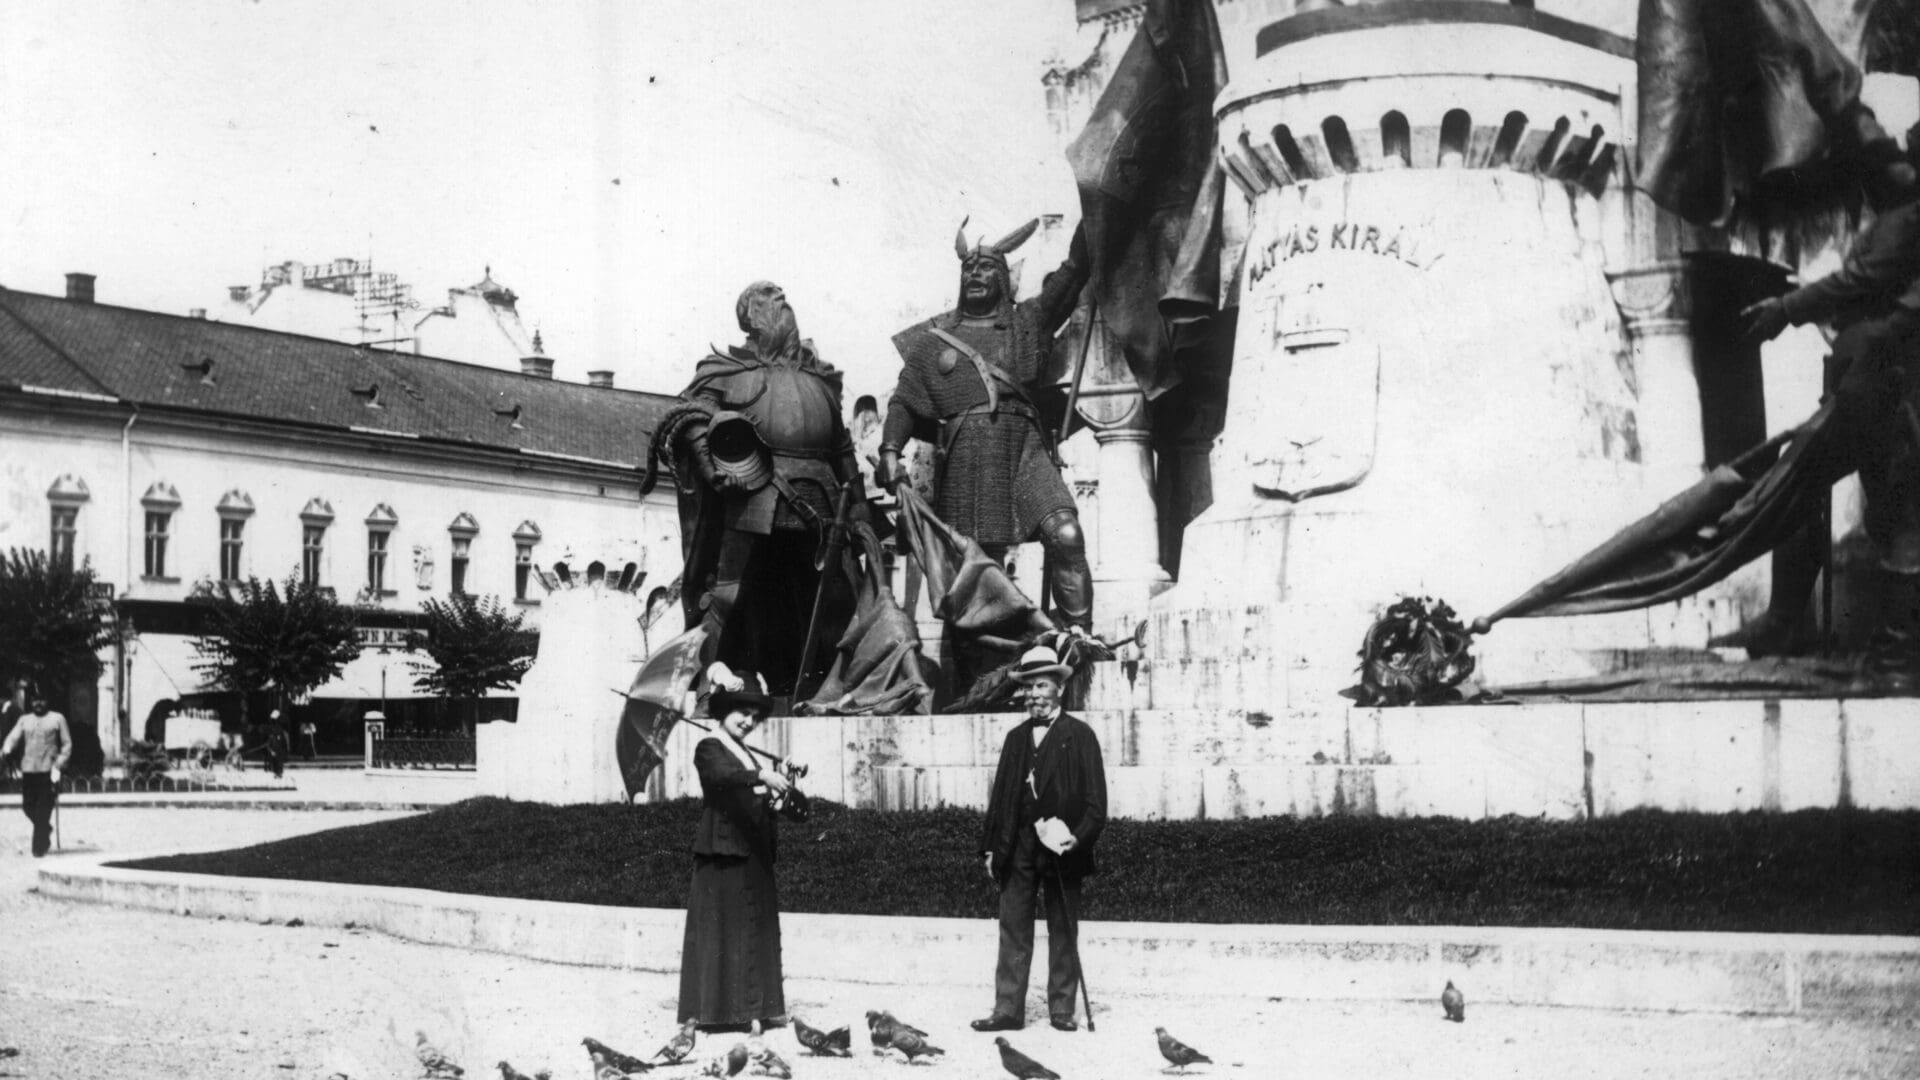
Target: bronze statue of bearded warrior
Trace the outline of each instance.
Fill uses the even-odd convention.
[[[1031,236],[1038,222],[1031,222],[998,242],[968,247],[963,230],[955,241],[961,269],[959,305],[950,311],[902,331],[892,339],[904,362],[887,414],[876,481],[890,489],[901,480],[901,453],[909,438],[920,438],[936,448],[935,512],[1000,560],[1012,546],[1037,539],[1045,546],[1056,616],[1067,626],[1087,631],[1092,623],[1092,580],[1075,503],[1061,476],[1051,443],[1052,418],[1047,410],[1058,403],[1053,359],[1054,337],[1073,313],[1090,270],[1083,234],[1076,231],[1067,261],[1047,277],[1038,296],[1017,304],[1007,256]]]
[[[709,633],[704,660],[760,671],[775,695],[793,695],[820,673],[800,671],[801,651],[821,574],[813,562],[834,516],[839,486],[851,480],[855,518],[866,516],[865,493],[841,411],[841,377],[799,333],[796,318],[781,287],[763,280],[747,287],[736,304],[737,321],[747,336],[746,345],[717,349],[698,364],[694,377],[656,432],[654,453],[672,459],[680,500],[684,570],[683,602],[689,626],[704,625]],[[854,612],[853,586],[837,563],[828,569],[818,638],[837,642]],[[816,669],[834,653],[817,649]]]

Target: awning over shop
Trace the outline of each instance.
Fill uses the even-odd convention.
[[[218,692],[193,665],[202,661],[191,636],[142,632],[129,650],[130,678],[136,710],[147,708],[156,701]],[[428,653],[398,649],[365,648],[332,682],[315,689],[309,697],[326,699],[391,700],[430,697],[414,688],[415,664],[433,665]]]
[[[432,696],[416,689],[413,683],[418,675],[415,665],[434,666],[431,657],[424,652],[395,649],[384,652],[376,648],[364,648],[356,658],[348,663],[336,679],[314,690],[310,696],[317,699],[389,700],[419,698]]]
[[[202,662],[191,637],[153,633],[143,633],[132,639],[128,652],[130,683],[135,690],[136,705],[166,698],[177,699],[190,695],[214,692],[205,677],[193,667],[195,663]]]

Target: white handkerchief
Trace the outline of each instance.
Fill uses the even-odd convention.
[[[1062,853],[1066,842],[1071,839],[1072,833],[1062,820],[1054,816],[1036,822],[1035,828],[1041,843],[1057,854]]]

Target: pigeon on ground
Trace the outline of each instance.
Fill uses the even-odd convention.
[[[927,1042],[925,1038],[913,1029],[902,1027],[895,1030],[891,1039],[891,1047],[902,1052],[906,1056],[908,1063],[912,1063],[916,1056],[931,1056],[945,1054],[944,1050]]]
[[[829,1032],[821,1032],[806,1023],[796,1015],[792,1020],[793,1028],[796,1039],[802,1047],[815,1056],[851,1056],[850,1047],[851,1037],[849,1028],[844,1026]]]
[[[1013,1048],[1004,1036],[997,1036],[994,1041],[998,1046],[1003,1068],[1018,1080],[1061,1080],[1059,1075]]]
[[[774,1077],[778,1080],[791,1080],[792,1073],[789,1064],[771,1049],[762,1046],[751,1053],[750,1075]]]
[[[415,1054],[423,1069],[423,1076],[429,1080],[445,1080],[462,1076],[464,1072],[463,1068],[449,1059],[441,1050],[429,1042],[424,1032],[417,1030]]]
[[[582,1043],[588,1051],[597,1069],[602,1064],[610,1065],[622,1074],[642,1073],[654,1067],[652,1064],[613,1049],[593,1038],[587,1037],[582,1039]]]
[[[750,1059],[750,1052],[746,1042],[737,1042],[728,1052],[726,1056],[726,1075],[730,1077],[737,1075],[746,1067]]]
[[[514,1068],[509,1062],[502,1060],[496,1064],[501,1074],[501,1080],[535,1080],[530,1077]],[[541,1074],[544,1076],[549,1074]]]
[[[678,1063],[684,1060],[692,1051],[695,1045],[697,1021],[689,1020],[682,1024],[680,1031],[653,1056],[657,1058],[663,1058],[669,1063]]]
[[[899,1031],[910,1032],[923,1038],[928,1038],[928,1033],[915,1027],[903,1023],[888,1012],[869,1010],[866,1015],[869,1023],[870,1038],[875,1048],[882,1049],[890,1046],[895,1033]]]
[[[1443,992],[1441,999],[1446,1019],[1455,1022],[1464,1022],[1465,1003],[1463,995],[1449,979]]]
[[[1209,1057],[1171,1036],[1164,1027],[1157,1027],[1155,1031],[1158,1041],[1160,1053],[1174,1066],[1183,1071],[1186,1066],[1196,1063],[1212,1063]]]

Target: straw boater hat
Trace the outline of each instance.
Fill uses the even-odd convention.
[[[1019,682],[1028,682],[1041,677],[1050,677],[1063,682],[1073,675],[1072,668],[1061,662],[1055,650],[1047,646],[1038,645],[1024,653],[1017,664],[1009,673],[1010,678]]]

